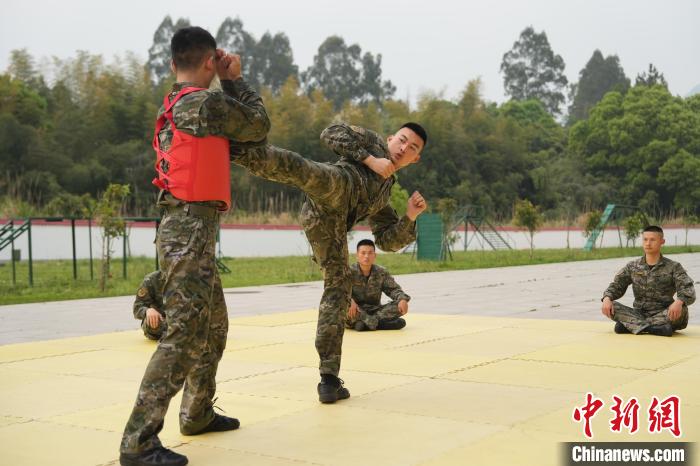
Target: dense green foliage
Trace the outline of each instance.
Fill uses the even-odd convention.
[[[337,158],[320,144],[319,133],[335,120],[361,125],[389,135],[407,120],[419,121],[431,136],[420,163],[399,172],[400,185],[408,194],[419,189],[434,208],[440,199],[452,199],[457,205],[482,204],[495,220],[511,220],[516,199],[528,199],[548,219],[566,219],[570,224],[580,213],[602,208],[608,202],[641,205],[651,217],[698,213],[700,202],[700,95],[684,99],[670,95],[662,75],[652,66],[630,89],[616,56],[604,58],[597,50],[580,75],[574,94],[575,123],[568,128],[553,116],[562,105],[564,60],[552,52],[545,34],[527,28],[504,58],[505,87],[514,99],[499,106],[481,98],[479,80],[470,81],[457,99],[449,100],[438,94],[424,93],[413,109],[407,102],[393,98],[394,86],[382,77],[381,57],[333,35],[321,44],[312,66],[301,72],[295,64],[289,40],[283,33],[267,33],[258,39],[245,30],[241,19],[225,19],[216,35],[220,44],[243,55],[244,76],[261,90],[273,125],[268,141],[319,161],[332,161]],[[92,209],[95,200],[112,182],[131,186],[126,208],[129,215],[156,215],[154,204],[156,189],[152,186],[154,154],[150,145],[156,112],[171,83],[168,43],[174,30],[190,21],[166,17],[157,30],[146,63],[129,54],[109,64],[101,57],[78,51],[75,57],[38,64],[27,50],[13,50],[7,72],[0,74],[0,216],[53,215],[78,215]],[[232,169],[235,212],[297,212],[303,197],[298,190],[250,177],[244,170]],[[396,203],[405,195],[397,191]]]
[[[700,200],[700,95],[684,99],[672,96],[662,84],[653,86],[637,85],[624,95],[618,92],[609,92],[591,111],[589,119],[576,123],[571,130],[569,140],[569,152],[582,163],[587,174],[606,186],[610,199],[616,199],[618,203],[637,205],[652,213],[667,212],[674,208],[688,212],[697,211]]]

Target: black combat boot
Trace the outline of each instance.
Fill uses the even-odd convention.
[[[403,318],[397,317],[399,318],[380,320],[377,328],[379,330],[400,330],[406,326],[406,322]]]
[[[614,329],[615,334],[630,334],[631,332],[620,322],[616,322]]]
[[[188,464],[188,460],[186,456],[177,453],[161,446],[145,452],[133,454],[121,453],[120,456],[120,466],[183,466]]]
[[[205,427],[201,430],[197,432],[185,434],[183,435],[198,435],[210,432],[220,432],[234,430],[240,428],[240,423],[238,419],[221,415],[215,413],[214,419]]]
[[[321,382],[319,383],[317,388],[319,396],[319,401],[322,403],[333,403],[339,400],[350,398],[350,393],[348,389],[344,387],[342,379],[330,374],[321,374]]]
[[[657,325],[651,326],[646,329],[646,332],[653,335],[671,337],[674,332],[672,325],[669,323],[665,323],[667,324]]]
[[[354,330],[359,332],[361,331],[365,331],[369,330],[369,329],[364,322],[358,321],[353,325]]]

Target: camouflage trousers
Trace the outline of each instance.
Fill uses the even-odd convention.
[[[302,226],[313,251],[314,259],[323,272],[324,290],[320,301],[315,344],[320,360],[319,369],[321,374],[339,375],[345,319],[350,304],[352,287],[347,240],[347,217],[354,189],[350,175],[338,166],[311,161],[293,152],[277,148],[272,149],[259,148],[235,157],[233,162],[246,168],[253,174],[265,179],[297,187],[305,193],[307,198],[302,208]]]
[[[392,301],[383,305],[358,304],[358,312],[355,318],[346,317],[345,326],[352,329],[357,322],[363,322],[369,330],[376,330],[380,320],[391,320],[402,316],[398,308],[398,301]]]
[[[613,320],[620,322],[633,334],[638,334],[642,332],[650,326],[661,325],[670,323],[674,330],[680,330],[687,327],[689,318],[687,305],[683,305],[682,312],[680,318],[674,321],[670,320],[668,316],[668,308],[650,311],[632,308],[615,301],[613,304],[614,313]]]
[[[144,333],[145,337],[151,340],[158,340],[166,333],[167,327],[167,323],[165,319],[161,320],[159,326],[156,328],[151,327],[148,323],[146,318],[144,318],[141,323],[141,327]]]
[[[215,263],[215,242],[218,214],[207,218],[189,214],[181,209],[170,209],[163,217],[158,233],[157,244],[161,269],[165,274],[163,297],[167,330],[161,339],[145,371],[133,410],[125,428],[120,449],[124,453],[136,453],[149,450],[161,445],[158,437],[170,400],[184,386],[179,418],[181,433],[188,434],[199,431],[214,419],[213,398],[216,390],[215,377],[219,361],[225,348],[228,329],[228,318],[223,292]]]

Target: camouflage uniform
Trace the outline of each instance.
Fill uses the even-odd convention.
[[[160,267],[164,274],[163,295],[167,331],[161,339],[146,369],[133,410],[125,428],[120,448],[122,453],[140,453],[162,445],[157,435],[163,426],[163,420],[171,398],[184,386],[180,415],[180,429],[183,434],[197,433],[214,419],[213,402],[216,369],[225,347],[228,328],[228,318],[222,289],[215,263],[215,241],[218,224],[218,202],[184,202],[165,192],[160,192],[158,204],[164,211],[157,238]],[[221,90],[198,91],[181,98],[173,110],[174,123],[179,130],[201,137],[215,135],[246,142],[264,139],[269,129],[269,121],[260,97],[243,80],[231,81],[223,80]],[[162,149],[167,151],[172,140],[172,130],[167,122],[159,136]],[[176,83],[170,96],[174,97],[180,89],[192,84]]]
[[[368,276],[364,275],[359,264],[355,263],[350,267],[352,274],[352,298],[358,306],[358,315],[354,318],[346,317],[346,328],[352,328],[358,321],[363,323],[371,330],[376,330],[380,320],[389,320],[401,317],[398,307],[399,300],[410,301],[410,296],[405,293],[386,269],[373,264]],[[392,301],[382,305],[381,300],[382,292],[390,297]]]
[[[133,313],[135,318],[141,321],[141,327],[146,337],[152,340],[157,340],[165,333],[167,326],[163,309],[163,300],[162,295],[163,277],[159,270],[146,275],[137,292],[135,301],[133,307]],[[149,307],[157,310],[163,319],[160,322],[158,328],[152,328],[146,320],[146,314]]]
[[[234,156],[233,162],[245,167],[253,174],[269,180],[294,186],[304,191],[306,198],[301,210],[301,222],[313,252],[315,260],[322,269],[324,281],[324,290],[319,307],[319,314],[315,344],[320,358],[320,372],[337,376],[339,374],[344,323],[350,302],[352,284],[348,258],[347,234],[358,222],[367,219],[378,246],[384,250],[394,251],[415,240],[415,222],[404,216],[400,218],[389,204],[394,177],[384,179],[361,163],[369,154],[379,157],[388,157],[388,149],[384,141],[375,133],[361,128],[335,124],[322,132],[320,141],[342,158],[333,164],[313,162],[293,152],[269,145],[249,148]]]
[[[644,256],[640,259],[631,261],[617,273],[613,281],[605,291],[603,297],[608,297],[613,300],[614,320],[621,323],[632,333],[639,334],[648,327],[670,323],[675,331],[685,328],[688,323],[688,308],[695,300],[695,293],[693,281],[679,263],[662,256],[657,264],[649,267]],[[668,308],[674,301],[674,293],[683,301],[682,312],[679,319],[672,321],[668,318]],[[631,283],[635,299],[631,308],[615,301],[622,297]]]

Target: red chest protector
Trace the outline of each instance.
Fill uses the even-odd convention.
[[[230,167],[229,140],[223,137],[212,136],[196,137],[178,130],[173,121],[172,109],[179,99],[190,93],[205,90],[197,87],[184,87],[170,102],[166,94],[164,101],[165,112],[157,119],[153,144],[157,157],[155,166],[158,176],[151,181],[157,187],[168,191],[176,198],[187,201],[222,201],[226,205],[219,210],[228,210],[231,204],[230,187]],[[166,121],[170,122],[173,135],[171,146],[168,151],[161,150],[158,136]],[[162,171],[162,163],[165,159],[168,166],[167,172]]]

